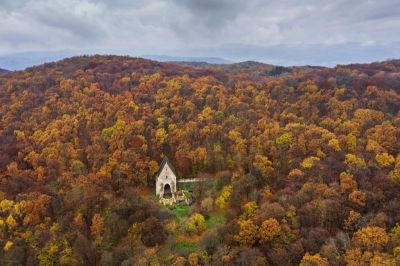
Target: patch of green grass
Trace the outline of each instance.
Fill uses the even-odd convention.
[[[186,192],[184,193],[187,198],[191,198],[189,197],[193,194],[190,192]]]
[[[185,219],[189,216],[190,212],[190,210],[189,206],[184,205],[182,206],[173,206],[171,210],[178,221],[181,221]]]
[[[206,219],[206,223],[209,229],[211,229],[217,227],[226,223],[226,219],[224,215],[224,212],[220,211],[215,211],[217,212],[213,212],[209,213],[209,217]]]
[[[184,256],[186,256],[193,252],[197,249],[197,243],[195,243],[184,241],[179,241],[181,242],[176,242],[174,246],[174,251],[178,254]]]
[[[179,189],[186,190],[190,191],[193,190],[193,183],[182,183],[180,184],[179,185]]]

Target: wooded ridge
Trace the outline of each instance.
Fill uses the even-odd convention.
[[[284,67],[252,62],[223,65],[176,63],[172,64],[121,56],[80,56],[0,75],[0,264],[45,265],[187,265],[283,265],[393,265],[400,264],[400,60],[393,60],[368,64],[339,65],[333,68],[305,66],[301,67]],[[168,208],[159,204],[154,194],[155,176],[164,155],[169,157],[179,177],[207,179],[190,187],[197,200],[192,206],[175,206]]]

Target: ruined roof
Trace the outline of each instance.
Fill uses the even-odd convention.
[[[157,172],[157,176],[156,174],[157,178],[160,174],[165,165],[168,164],[169,167],[175,175],[176,177],[177,175],[173,166],[170,162],[167,156],[165,156]]]

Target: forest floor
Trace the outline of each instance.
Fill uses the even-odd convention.
[[[223,210],[215,210],[217,211],[212,211],[204,215],[205,221],[207,228],[202,234],[198,235],[189,236],[178,230],[174,236],[174,241],[171,243],[171,247],[174,252],[182,256],[186,256],[195,251],[199,249],[199,246],[201,241],[208,231],[217,228],[221,225],[226,224],[225,211]],[[169,209],[172,213],[176,224],[180,226],[184,224],[185,220],[189,218],[194,212],[193,207],[187,205],[183,203],[179,203],[172,206],[163,206]],[[158,203],[158,198],[153,190],[149,189],[144,189],[139,193],[142,195],[153,201]],[[187,185],[186,189],[190,189],[192,187]]]
[[[207,231],[215,228],[226,223],[226,220],[224,211],[214,211],[209,213],[209,214],[205,216],[205,221],[208,228],[200,235],[188,236],[184,234],[180,233],[175,236],[176,241],[173,247],[174,251],[178,254],[185,256],[197,250],[200,243]],[[181,223],[191,216],[191,211],[189,206],[177,206],[172,209],[173,214],[177,223]]]
[[[226,223],[226,220],[224,211],[213,211],[215,212],[210,212],[206,218],[206,223],[208,227],[208,229],[212,229],[217,227]]]

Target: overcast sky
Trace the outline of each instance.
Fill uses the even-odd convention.
[[[349,0],[345,1],[289,0],[270,1],[254,0],[88,0],[0,0],[0,56],[28,52],[53,52],[61,54],[106,53],[140,55],[205,56],[216,56],[236,61],[249,59],[285,65],[296,64],[310,64],[329,65],[352,62],[364,62],[400,57],[400,0]]]

